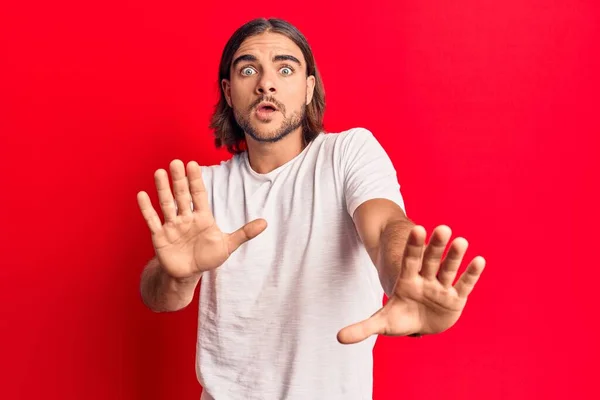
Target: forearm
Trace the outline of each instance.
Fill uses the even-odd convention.
[[[147,264],[142,273],[140,285],[140,290],[143,303],[154,312],[165,312],[176,311],[184,308],[191,303],[195,290],[201,276],[184,280],[174,278],[165,273],[156,257]]]
[[[416,225],[407,219],[400,219],[388,222],[381,233],[379,244],[376,266],[378,270],[381,284],[386,294],[390,296],[394,288],[402,263],[403,256],[406,245],[411,229]]]

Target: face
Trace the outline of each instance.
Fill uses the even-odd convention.
[[[315,82],[314,76],[306,77],[306,64],[301,50],[295,43],[284,35],[272,33],[264,33],[246,39],[235,53],[230,70],[230,80],[223,79],[222,85],[228,105],[233,108],[235,119],[247,135],[260,142],[276,142],[294,132],[300,132],[305,117],[306,107],[312,99]],[[261,106],[265,101],[275,106],[275,110],[268,106]]]

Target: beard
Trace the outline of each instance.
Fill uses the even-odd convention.
[[[281,140],[297,129],[302,126],[306,118],[306,104],[303,104],[300,111],[294,113],[288,117],[285,116],[285,108],[281,107],[279,112],[283,112],[284,118],[279,128],[271,131],[272,132],[262,132],[255,126],[251,123],[251,115],[254,111],[254,107],[245,115],[234,109],[234,118],[243,131],[258,142],[269,143],[273,143]]]

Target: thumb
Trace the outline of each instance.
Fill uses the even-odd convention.
[[[339,331],[337,335],[337,340],[342,344],[354,344],[362,341],[375,334],[382,334],[385,332],[386,324],[385,319],[381,312],[377,312],[369,318],[360,322],[348,326]]]
[[[233,253],[237,248],[246,242],[252,239],[261,233],[266,229],[267,225],[266,220],[262,219],[257,219],[248,223],[239,229],[229,235],[228,242],[228,248],[229,254]]]

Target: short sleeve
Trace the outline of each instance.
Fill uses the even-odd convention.
[[[390,200],[398,205],[405,211],[404,201],[401,193],[396,171],[389,157],[381,145],[369,130],[362,128],[356,128],[342,133],[341,169],[343,175],[345,201],[348,213],[353,216],[355,211],[361,204],[370,199],[381,198]]]

